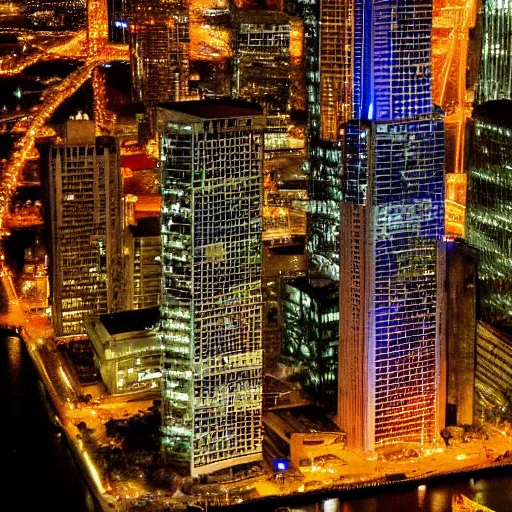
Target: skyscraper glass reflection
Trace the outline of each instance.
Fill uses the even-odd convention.
[[[339,393],[338,424],[347,431],[347,442],[350,447],[366,450],[391,442],[414,442],[427,443],[433,441],[439,424],[440,293],[439,288],[444,265],[437,249],[443,235],[444,213],[443,199],[444,161],[443,121],[433,115],[431,95],[431,2],[422,0],[391,1],[356,0],[354,4],[353,77],[353,119],[345,125],[344,198],[341,210]]]

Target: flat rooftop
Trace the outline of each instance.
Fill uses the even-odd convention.
[[[249,117],[263,115],[263,109],[258,103],[241,100],[237,100],[229,99],[209,99],[196,101],[170,102],[160,103],[159,107],[170,111],[174,111],[194,116],[203,119],[218,119],[238,117]]]
[[[160,320],[160,309],[158,305],[153,307],[136,310],[129,310],[100,315],[99,319],[111,336],[124,333],[148,330],[155,328]]]
[[[329,432],[342,432],[333,420],[327,416],[324,409],[315,405],[304,405],[306,406],[293,407],[286,409],[276,409],[264,412],[264,420],[267,426],[277,430],[289,440],[292,433]]]

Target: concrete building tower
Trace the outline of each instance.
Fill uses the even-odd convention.
[[[121,309],[123,305],[122,209],[121,204],[122,187],[117,140],[111,137],[95,137],[94,121],[80,119],[66,121],[62,128],[61,141],[50,147],[48,181],[50,216],[50,271],[52,298],[52,321],[56,336],[85,333],[84,320],[85,316],[105,313]]]
[[[186,99],[188,95],[189,57],[189,45],[190,47],[188,9],[186,3],[181,0],[133,0],[128,12],[129,30],[129,39],[133,87],[136,101],[141,101],[150,106],[162,101],[180,101]]]

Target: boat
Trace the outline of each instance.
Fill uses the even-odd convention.
[[[452,512],[497,512],[493,510],[472,500],[463,494],[461,493],[455,493],[452,498]]]

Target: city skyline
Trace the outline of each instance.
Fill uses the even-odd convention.
[[[221,481],[226,488],[226,505],[263,497],[398,480],[462,470],[472,456],[480,468],[507,458],[512,382],[507,366],[511,351],[509,188],[510,93],[505,4],[484,3],[482,16],[471,19],[475,4],[442,6],[432,0],[354,0],[347,4],[295,1],[257,5],[253,2],[92,1],[6,7],[6,19],[26,23],[7,38],[6,56],[0,60],[0,76],[17,84],[0,115],[6,148],[0,177],[1,279],[5,322],[24,338],[57,410],[58,421],[78,443],[79,456],[99,495],[116,509],[152,493],[165,479],[191,502],[217,504],[223,492],[204,498]],[[458,51],[450,43],[441,59],[442,37],[450,42],[456,33],[464,40]],[[120,478],[112,476],[117,455],[124,460]],[[155,507],[172,503],[164,495],[149,499]],[[482,446],[488,437],[501,455]]]

